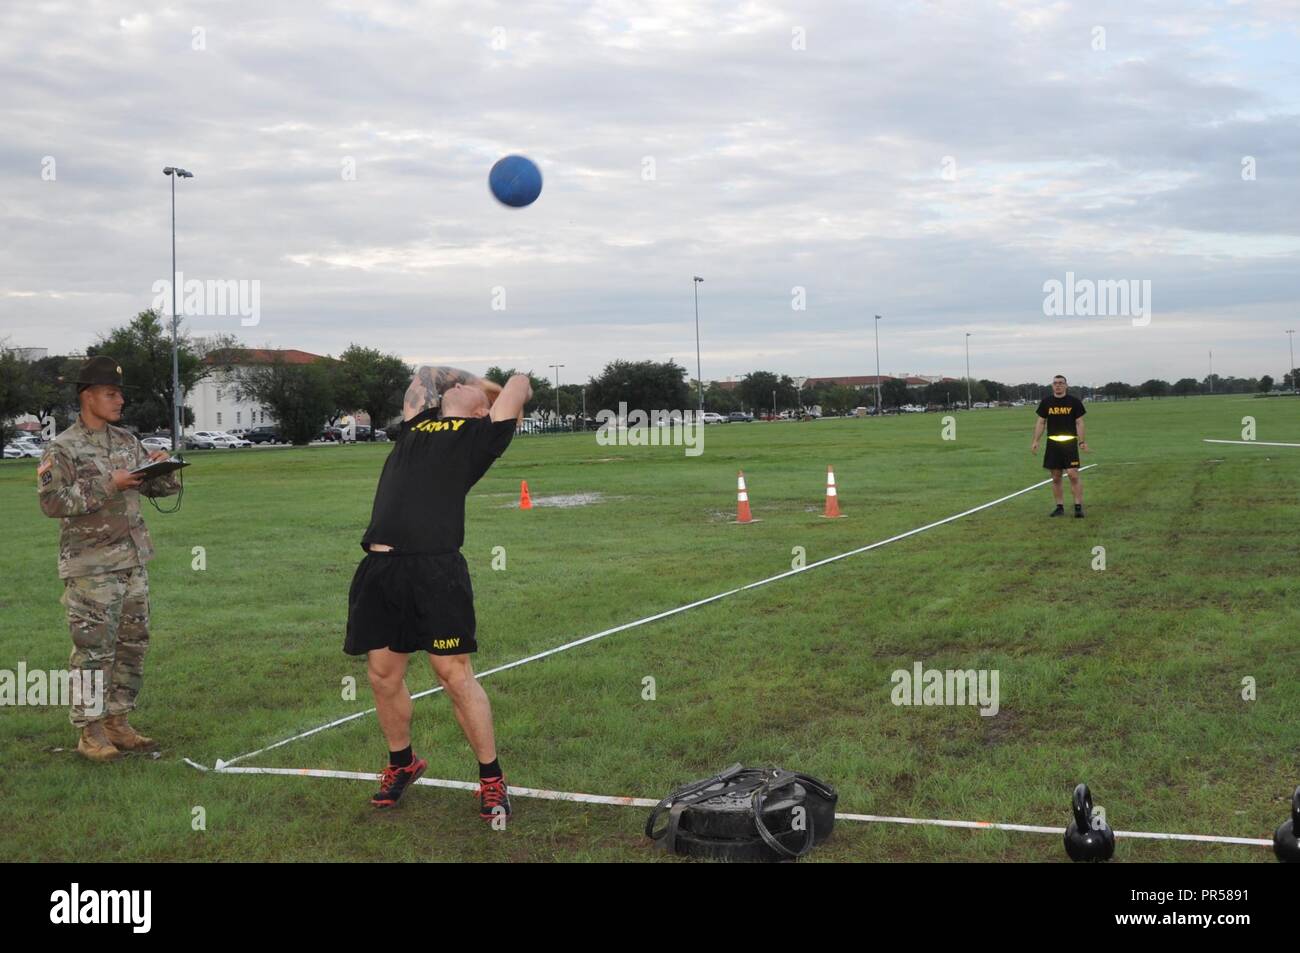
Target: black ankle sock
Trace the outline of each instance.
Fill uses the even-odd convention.
[[[1059,511],[1063,511],[1064,509],[1064,505],[1062,504],[1056,504],[1055,510]]]
[[[1082,505],[1081,503],[1077,503],[1075,504],[1074,505],[1074,510],[1077,512],[1082,510]]]
[[[499,763],[499,759],[495,759],[490,763],[479,763],[479,779],[498,778],[503,776]]]
[[[399,751],[390,751],[389,756],[390,766],[397,767],[407,767],[413,762],[413,756],[412,747],[410,745]]]

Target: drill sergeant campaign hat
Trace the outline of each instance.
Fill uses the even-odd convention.
[[[96,385],[109,385],[119,387],[124,387],[122,368],[115,359],[105,355],[93,357],[86,361],[79,370],[75,382],[79,395],[85,388]]]

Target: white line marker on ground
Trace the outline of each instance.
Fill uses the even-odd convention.
[[[836,812],[836,820],[847,821],[1034,833],[1064,836],[1065,826],[1056,827],[942,819],[925,819]],[[619,806],[654,807],[659,803],[659,799],[598,795],[511,786],[510,795],[529,798]],[[229,767],[217,769],[217,773],[292,776],[377,781],[379,774],[318,769]],[[1209,835],[1116,831],[1116,838],[1146,839],[1272,847],[1271,839],[1263,839]],[[421,778],[415,784],[474,792],[478,786],[470,782],[439,779]],[[189,762],[194,767],[205,770],[202,766]]]
[[[656,621],[720,600],[729,596],[799,574],[830,563],[878,548],[968,516],[1035,490],[1050,483],[1049,478],[1022,489],[948,517],[853,550],[827,558],[672,609],[602,631],[482,672],[475,676],[480,680],[490,675],[520,666],[620,632]],[[215,766],[218,770],[373,713],[375,708],[354,713],[259,749],[235,757],[227,761],[218,759]],[[411,696],[412,700],[443,691],[440,685]],[[1080,472],[1090,469],[1098,464],[1090,464],[1079,468]]]
[[[1300,447],[1300,443],[1269,442],[1252,440],[1234,440],[1203,438],[1203,442],[1226,444],[1281,447]]]

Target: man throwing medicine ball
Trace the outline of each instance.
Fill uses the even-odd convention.
[[[428,765],[412,753],[410,733],[412,703],[403,678],[410,653],[427,651],[435,673],[451,701],[455,715],[479,763],[479,809],[484,820],[511,813],[507,787],[497,758],[490,702],[473,672],[469,656],[477,649],[472,587],[462,554],[466,494],[510,444],[521,411],[532,393],[528,376],[515,374],[504,387],[453,368],[424,366],[418,370],[404,398],[404,423],[381,472],[369,526],[360,544],[366,552],[351,583],[345,653],[365,656],[380,725],[389,747],[389,763],[371,803],[378,808],[392,807]]]
[[[1048,437],[1043,466],[1050,471],[1056,507],[1049,515],[1055,517],[1064,516],[1062,470],[1068,473],[1074,501],[1074,517],[1083,518],[1083,492],[1079,473],[1080,453],[1088,450],[1085,438],[1084,416],[1087,412],[1081,400],[1067,393],[1067,381],[1063,375],[1057,375],[1052,382],[1052,394],[1041,401],[1037,409],[1037,419],[1030,452],[1036,452],[1045,428]]]

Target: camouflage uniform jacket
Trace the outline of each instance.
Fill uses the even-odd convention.
[[[79,418],[51,442],[36,469],[40,507],[47,516],[60,518],[59,576],[65,578],[111,572],[145,565],[154,555],[151,540],[140,510],[140,495],[163,497],[177,493],[180,485],[177,472],[147,481],[136,490],[117,491],[110,476],[115,469],[131,470],[148,463],[148,454],[133,433],[107,423],[101,432],[88,429]]]

